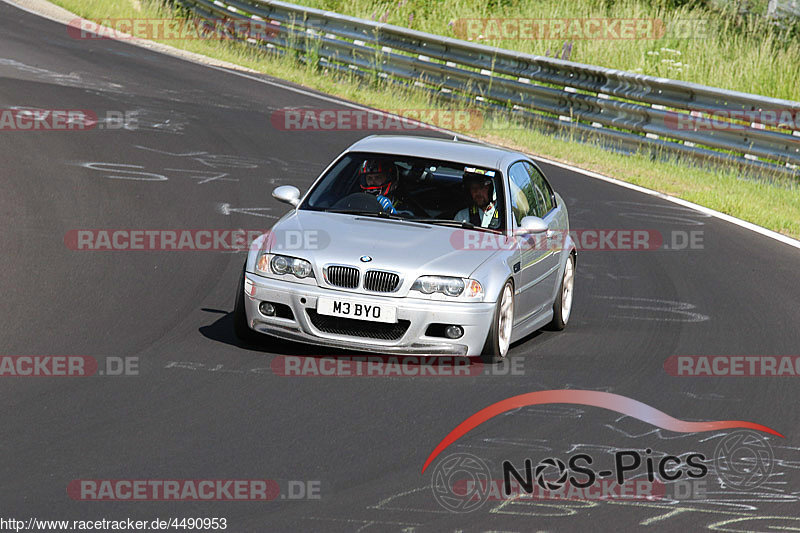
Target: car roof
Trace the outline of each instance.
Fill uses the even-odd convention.
[[[408,156],[424,157],[476,166],[502,170],[504,160],[527,158],[524,154],[501,148],[497,148],[471,142],[415,136],[391,135],[372,135],[358,141],[349,147],[347,151],[359,151]]]

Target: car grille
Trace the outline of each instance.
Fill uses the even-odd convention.
[[[400,320],[396,323],[383,323],[323,315],[318,314],[315,309],[307,309],[307,313],[311,322],[317,329],[326,333],[383,340],[396,340],[401,338],[410,326],[410,320]]]
[[[359,285],[359,270],[353,267],[337,266],[329,266],[327,269],[327,281],[332,285],[345,288],[357,288]]]
[[[397,287],[400,279],[398,275],[390,272],[370,270],[366,272],[364,282],[364,288],[371,291],[380,292],[393,292]]]

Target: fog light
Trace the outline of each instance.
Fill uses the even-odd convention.
[[[271,303],[267,302],[263,302],[259,305],[259,309],[262,314],[266,316],[275,316],[276,312],[275,307]]]
[[[445,335],[451,339],[455,339],[460,338],[463,334],[463,329],[459,326],[450,325],[446,327],[445,331]]]

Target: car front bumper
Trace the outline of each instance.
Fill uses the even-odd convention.
[[[255,331],[290,340],[345,349],[392,354],[438,355],[444,354],[467,355],[480,355],[494,316],[495,303],[489,302],[451,302],[403,297],[391,297],[362,293],[358,294],[268,278],[246,272],[246,279],[254,285],[253,294],[245,294],[245,308],[248,325]],[[316,314],[318,297],[339,298],[343,300],[355,300],[375,304],[396,306],[398,324],[395,328],[390,325],[360,328],[361,321],[343,318],[321,317]],[[426,335],[428,325],[435,324],[460,325],[465,333],[458,339]],[[286,305],[291,310],[293,318],[266,316],[258,309],[262,301]],[[369,334],[398,337],[394,338],[376,338],[364,336]],[[381,333],[381,328],[394,331],[390,334]],[[408,322],[407,328],[401,332],[404,321]]]

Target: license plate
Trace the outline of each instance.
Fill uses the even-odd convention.
[[[378,322],[391,323],[397,323],[396,312],[396,307],[348,300],[342,300],[326,298],[318,298],[317,305],[317,312],[324,315],[341,317]]]

